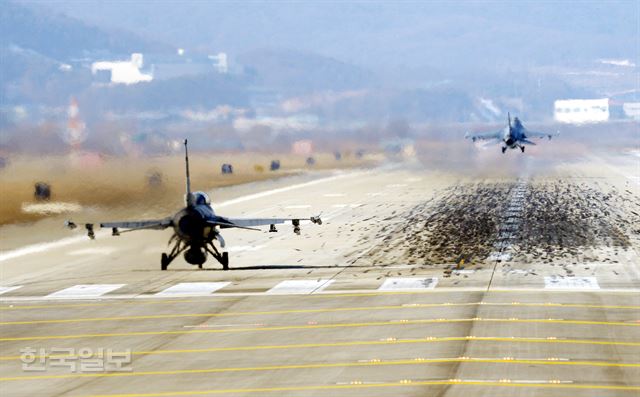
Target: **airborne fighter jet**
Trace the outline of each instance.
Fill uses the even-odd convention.
[[[216,214],[212,208],[210,199],[206,193],[200,191],[192,192],[190,182],[187,140],[185,140],[186,188],[186,206],[174,215],[166,218],[154,220],[114,222],[106,222],[98,224],[102,228],[112,228],[112,236],[118,236],[122,232],[153,229],[160,230],[172,227],[175,232],[169,241],[170,246],[173,242],[173,247],[169,253],[163,253],[161,257],[161,269],[166,270],[170,263],[180,254],[184,252],[184,258],[188,263],[202,268],[209,252],[222,266],[224,270],[228,270],[229,266],[228,252],[220,252],[214,244],[214,240],[218,241],[221,249],[225,247],[225,241],[220,233],[219,229],[234,228],[256,230],[256,226],[270,226],[269,232],[277,232],[275,225],[291,222],[295,233],[300,235],[300,220],[307,220],[319,225],[323,224],[320,217],[300,218],[267,218],[237,219],[224,217]],[[85,226],[89,238],[95,239],[94,224],[88,222]],[[72,229],[78,226],[70,220],[64,224]]]
[[[472,141],[483,140],[496,143],[500,142],[502,145],[502,153],[506,152],[507,148],[511,149],[520,148],[524,154],[525,149],[525,145],[536,145],[535,143],[529,140],[529,138],[542,138],[546,137],[550,140],[554,134],[531,131],[525,128],[519,119],[515,117],[512,124],[510,114],[508,114],[508,125],[501,130],[495,132],[477,133],[472,134],[468,132],[465,136],[465,139],[471,138]]]

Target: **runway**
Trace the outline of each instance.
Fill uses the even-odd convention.
[[[30,236],[28,246],[13,246],[0,254],[1,281],[0,288],[0,388],[10,396],[187,396],[191,395],[384,396],[390,395],[479,396],[619,396],[640,394],[640,292],[638,212],[637,158],[599,156],[558,164],[538,175],[534,158],[525,174],[484,178],[396,164],[369,170],[327,172],[213,192],[214,207],[224,216],[251,217],[323,215],[324,225],[303,224],[300,237],[284,226],[276,233],[225,230],[232,268],[226,272],[210,259],[201,271],[178,259],[163,273],[158,260],[171,233],[145,231],[114,237],[102,232],[94,242],[82,237],[81,230],[51,237],[35,225],[20,231]],[[545,208],[562,213],[571,227],[553,227]],[[544,237],[562,235],[561,241]]]

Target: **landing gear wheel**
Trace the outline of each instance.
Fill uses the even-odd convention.
[[[504,154],[505,153],[507,148],[506,147],[502,147],[502,153]]]
[[[166,253],[163,253],[161,257],[161,270],[164,271],[166,270],[170,262],[168,257]]]
[[[229,257],[228,252],[223,252],[221,257],[220,261],[223,267],[223,270],[229,270]]]
[[[201,269],[203,269],[203,264],[201,263],[202,264],[198,264],[198,268]]]
[[[525,151],[525,147],[523,146],[521,146],[521,152],[524,153]]]

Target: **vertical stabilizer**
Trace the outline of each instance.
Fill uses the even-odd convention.
[[[188,146],[187,145],[188,142],[186,138],[184,141],[185,151],[186,178],[186,195],[185,199],[187,206],[192,206],[194,201],[192,192],[191,191],[190,175],[189,168]]]
[[[511,130],[511,123],[510,112],[508,112],[508,125]]]

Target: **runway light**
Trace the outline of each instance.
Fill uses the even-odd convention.
[[[546,338],[549,340],[556,340],[557,338],[558,337],[553,337],[551,336]]]
[[[385,339],[387,340],[385,341],[389,342],[393,342],[397,341],[397,338],[391,337]]]
[[[503,360],[508,361],[513,361],[514,359],[514,357],[503,357]]]
[[[500,379],[499,382],[502,383],[511,383],[511,380],[509,379]]]
[[[412,383],[412,381],[408,379],[404,379],[399,382],[402,384],[408,384]]]
[[[461,356],[457,359],[462,360],[468,360],[471,358],[467,356]]]
[[[431,341],[438,339],[436,337],[428,336],[430,337],[426,337],[425,339]]]
[[[510,304],[515,305],[519,305],[522,303],[518,302],[513,302]]]
[[[350,384],[353,385],[360,385],[364,382],[357,380],[355,381],[351,381]]]
[[[559,358],[555,357],[551,357],[546,359],[549,361],[559,361]]]
[[[462,380],[458,378],[452,378],[454,379],[449,379],[449,382],[458,383],[462,382]]]
[[[511,321],[517,321],[518,319],[519,318],[512,317],[508,319]]]
[[[466,339],[476,339],[476,336],[467,336]]]
[[[554,384],[558,384],[563,383],[559,380],[550,380],[549,383]]]

